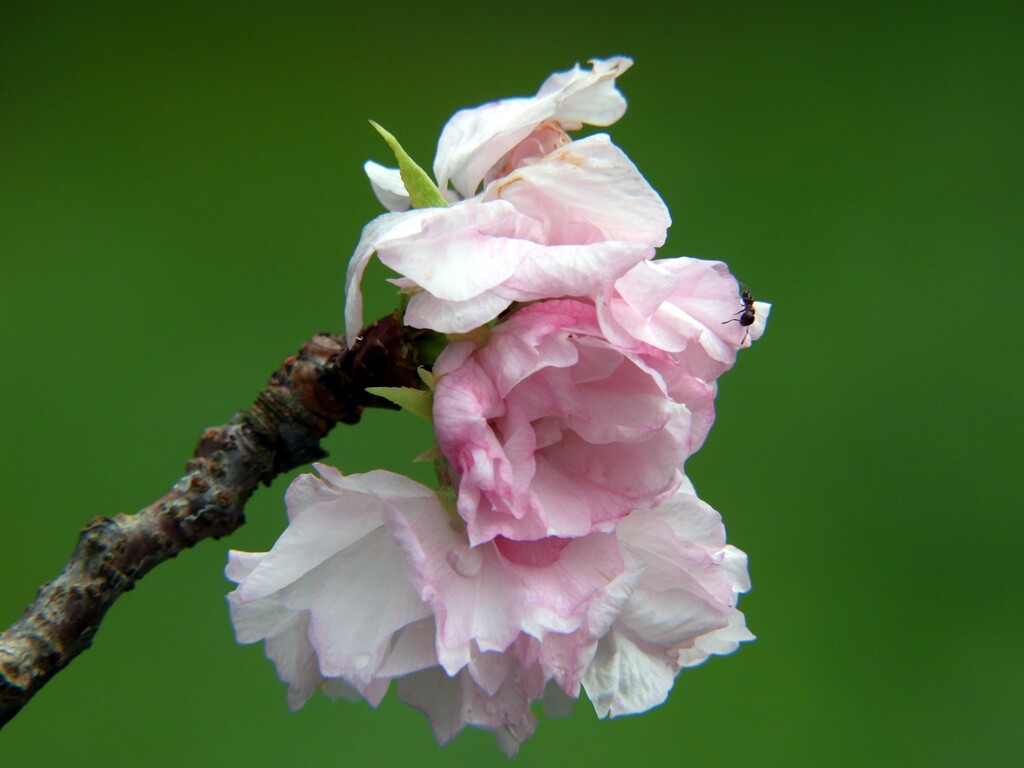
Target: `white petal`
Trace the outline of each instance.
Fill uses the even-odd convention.
[[[599,718],[642,712],[660,704],[664,701],[673,684],[674,674],[670,665],[647,654],[623,633],[614,629],[599,642],[597,653],[583,677],[583,686]]]
[[[399,629],[431,615],[429,606],[422,602],[411,584],[401,552],[385,528],[379,528],[361,540],[359,544],[332,558],[317,575],[318,581],[311,607],[310,639],[319,654],[321,670],[326,677],[342,676],[367,681],[374,676],[389,649],[392,635]]]
[[[467,669],[470,676],[481,689],[491,697],[500,689],[507,676],[513,660],[510,653],[480,652],[474,649],[472,657]]]
[[[341,698],[351,702],[358,702],[364,698],[361,693],[341,678],[332,678],[327,680],[322,684],[321,689],[328,696],[333,700]]]
[[[721,566],[733,578],[733,590],[738,593],[744,593],[750,590],[751,584],[748,569],[748,558],[745,552],[731,545],[727,545],[721,552],[722,557]]]
[[[280,599],[276,596],[244,603],[239,600],[238,589],[228,595],[229,610],[237,641],[244,644],[255,643],[278,634],[293,621],[296,610],[282,605]]]
[[[335,490],[311,474],[297,477],[286,495],[289,505],[302,506],[303,511],[296,515],[271,550],[247,576],[239,588],[239,597],[243,602],[260,598],[286,587],[325,561],[382,525],[378,501],[371,495]]]
[[[423,211],[408,211],[399,213],[388,213],[377,217],[364,227],[360,240],[349,262],[346,274],[345,331],[349,348],[355,344],[359,332],[363,327],[363,304],[360,286],[362,276],[379,243],[387,235],[401,236],[418,231]]]
[[[446,124],[439,139],[434,165],[434,172],[440,188],[445,188],[448,182],[465,198],[472,197],[488,170],[538,126],[550,119],[555,107],[552,99],[537,100],[528,98],[515,98],[491,103],[472,109],[459,110]]]
[[[747,642],[757,638],[747,629],[744,616],[739,610],[731,609],[726,614],[728,621],[726,626],[720,629],[698,637],[692,647],[680,649],[678,663],[684,667],[690,667],[704,662],[711,655],[726,655],[735,651],[741,642]]]
[[[514,671],[495,695],[490,696],[477,685],[465,671],[452,678],[436,667],[401,679],[398,690],[400,699],[421,711],[428,717],[436,738],[441,745],[448,743],[468,724],[494,731],[499,745],[509,756],[514,755],[519,745],[533,733],[537,722],[530,709],[532,687]]]
[[[640,261],[652,257],[654,253],[653,246],[638,242],[609,241],[578,245],[538,245],[530,243],[524,250],[520,266],[496,292],[518,301],[530,301],[569,296],[584,296],[595,292],[605,283],[623,274]]]
[[[309,614],[305,611],[294,614],[293,620],[277,635],[268,639],[265,648],[267,657],[274,662],[279,677],[288,684],[287,700],[290,710],[299,710],[324,681],[318,669],[316,656],[307,638]]]
[[[753,324],[748,327],[749,335],[747,344],[758,339],[763,335],[771,309],[772,304],[764,302],[754,301],[755,315],[755,320]]]
[[[567,694],[556,684],[552,681],[546,686],[543,699],[544,713],[546,717],[553,718],[565,717],[571,714],[573,708],[577,700]]]
[[[622,625],[628,627],[631,635],[653,646],[666,649],[674,649],[691,646],[697,638],[722,628],[728,624],[724,606],[713,604],[688,591],[678,590],[652,592],[638,590],[627,604],[619,619]]]
[[[308,638],[309,612],[304,610],[293,610],[285,607],[275,596],[245,604],[238,602],[237,591],[228,596],[230,609],[237,640],[243,644],[265,640],[265,655],[274,662],[279,679],[289,684],[287,699],[290,708],[296,710],[302,707],[312,694],[325,681],[319,671],[316,656]]]
[[[467,725],[463,715],[463,693],[460,685],[439,668],[435,667],[401,678],[398,687],[398,695],[403,701],[421,711],[427,716],[438,743],[443,746],[451,741]]]
[[[471,197],[492,166],[543,123],[554,120],[567,123],[569,127],[577,127],[581,123],[607,125],[618,119],[625,109],[625,101],[615,88],[614,79],[632,64],[631,59],[619,58],[593,62],[593,71],[584,71],[577,65],[570,71],[550,76],[535,97],[508,99],[457,112],[446,125],[439,140],[433,169],[439,185],[443,190],[450,181],[463,197]]]
[[[438,664],[435,646],[436,629],[433,615],[405,627],[398,632],[386,659],[379,669],[378,674],[385,677],[401,677]]]
[[[370,180],[373,191],[376,197],[387,210],[397,212],[408,210],[411,203],[408,193],[401,178],[399,169],[386,167],[368,160],[364,165],[364,170]]]
[[[540,88],[537,95],[544,96],[561,92],[562,97],[554,116],[557,120],[605,127],[617,121],[625,112],[626,102],[615,86],[615,79],[631,67],[633,62],[630,58],[620,56],[602,60],[596,59],[589,62],[592,66],[592,72],[584,72],[577,64],[573,70],[551,75]]]
[[[234,550],[230,550],[228,554],[228,563],[225,569],[225,574],[228,579],[236,583],[240,583],[248,574],[252,572],[267,553],[261,552],[254,553]]]
[[[408,326],[416,328],[425,328],[444,333],[465,333],[486,323],[496,317],[512,303],[512,299],[504,297],[495,291],[485,291],[470,299],[463,301],[455,301],[438,298],[428,293],[420,292],[412,296],[407,306],[403,322]]]

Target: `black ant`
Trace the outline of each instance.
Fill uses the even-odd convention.
[[[756,311],[752,294],[744,287],[741,296],[743,308],[735,314],[739,316],[723,322],[722,324],[726,324],[730,322],[738,322],[741,327],[747,328],[741,344],[745,342],[749,334],[749,328],[755,321],[756,315]]]

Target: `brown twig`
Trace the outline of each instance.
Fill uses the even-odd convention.
[[[342,338],[321,333],[308,341],[297,355],[286,359],[250,408],[236,415],[228,424],[204,431],[185,475],[165,495],[136,514],[94,518],[84,528],[68,564],[54,580],[40,587],[37,597],[18,620],[0,635],[0,727],[14,717],[35,693],[82,651],[88,648],[108,608],[152,568],[206,538],[226,536],[243,524],[245,503],[261,482],[268,485],[276,475],[326,455],[319,443],[337,422],[355,424],[366,406],[394,407],[364,392],[367,386],[417,386],[415,348],[405,343],[399,321],[389,316],[366,328],[350,351]]]

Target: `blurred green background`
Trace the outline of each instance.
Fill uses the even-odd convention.
[[[519,768],[548,765],[1003,766],[1024,764],[1024,661],[1020,555],[1024,531],[1020,325],[1024,231],[1024,14],[1019,3],[598,2],[576,6],[541,3],[6,3],[0,8],[0,316],[3,517],[0,535],[0,624],[7,626],[64,563],[85,520],[147,505],[178,478],[201,430],[246,407],[278,363],[315,331],[341,331],[343,270],[363,224],[379,212],[360,165],[389,155],[365,120],[376,118],[428,166],[440,128],[454,110],[500,97],[532,94],[548,74],[595,56],[630,54],[638,63],[619,81],[631,107],[611,133],[664,197],[676,220],[664,254],[724,259],[759,298],[775,303],[767,334],[721,383],[718,424],[688,468],[701,495],[724,514],[731,541],[750,553],[754,590],[740,602],[759,641],[681,675],[667,704],[642,716],[599,722],[584,700],[569,719],[544,721],[515,761]],[[267,550],[284,526],[284,479],[252,499],[245,528],[159,567],[111,610],[91,649],[55,678],[0,735],[2,765],[505,766],[488,733],[469,732],[440,750],[422,716],[389,697],[379,710],[318,697],[296,715],[260,646],[236,647],[227,616],[222,568],[228,548]],[[350,473],[383,466],[401,471],[430,438],[410,417],[371,412],[357,428],[340,428],[326,441],[334,463]],[[382,315],[393,301],[376,272],[369,316]]]

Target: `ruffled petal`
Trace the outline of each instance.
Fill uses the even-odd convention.
[[[652,349],[642,352],[617,348],[601,335],[594,306],[570,300],[536,303],[518,311],[495,328],[486,344],[467,357],[462,346],[458,352],[462,365],[452,366],[444,352],[437,362],[442,375],[435,389],[434,422],[439,447],[448,460],[458,487],[458,512],[468,526],[469,541],[476,545],[500,535],[521,541],[551,536],[572,537],[613,530],[615,521],[635,510],[649,507],[679,486],[681,463],[701,444],[713,418],[713,388],[682,373],[668,355]]]
[[[486,290],[466,301],[445,300],[424,292],[415,293],[409,300],[403,320],[405,325],[416,328],[427,328],[446,334],[465,333],[483,325],[499,315],[512,304],[512,299],[502,296],[497,291]]]
[[[382,524],[376,498],[335,487],[313,475],[298,476],[289,489],[284,500],[291,510],[292,521],[272,549],[245,577],[238,590],[240,601],[245,602],[263,597],[286,587],[342,550],[356,543]]]
[[[449,182],[464,197],[471,197],[492,166],[498,164],[505,155],[537,128],[549,121],[563,122],[573,129],[584,123],[604,126],[616,121],[625,110],[625,101],[614,85],[615,78],[631,66],[632,61],[624,56],[606,60],[594,60],[592,71],[584,71],[577,64],[571,71],[550,76],[535,97],[509,99],[459,111],[448,121],[440,137],[434,164],[435,177],[443,190]]]
[[[660,704],[665,698],[680,667],[697,665],[713,654],[732,653],[742,641],[754,639],[746,628],[743,616],[735,607],[738,594],[749,587],[744,554],[725,544],[725,533],[718,513],[691,493],[686,482],[681,490],[651,510],[637,512],[620,522],[615,532],[634,565],[642,565],[642,575],[608,631],[598,642],[596,652],[582,682],[600,717],[636,713]]]
[[[514,756],[520,744],[531,736],[536,726],[536,719],[529,706],[540,694],[537,683],[539,674],[514,668],[497,692],[490,695],[476,684],[465,670],[452,678],[437,668],[423,671],[402,679],[398,688],[400,698],[426,715],[440,745],[448,744],[467,724],[493,731],[499,746],[509,757]]]
[[[601,326],[608,337],[621,344],[637,341],[674,354],[677,364],[709,382],[721,375],[735,363],[737,350],[748,346],[763,333],[771,305],[755,302],[755,320],[751,326],[741,326],[737,319],[745,306],[740,297],[738,284],[724,263],[688,258],[677,258],[641,262],[616,281],[610,292],[603,292],[597,302]]]
[[[424,505],[442,508],[433,492],[410,479],[383,471],[345,477],[331,467],[317,465],[323,477],[307,475],[296,478],[286,497],[292,522],[269,553],[230,553],[227,574],[240,585],[228,596],[231,614],[239,642],[265,641],[267,654],[276,664],[280,676],[289,683],[289,705],[299,707],[317,687],[324,687],[330,694],[351,697],[354,690],[375,706],[386,692],[389,678],[437,664],[433,641],[435,626],[431,607],[421,600],[410,579],[403,552],[383,525],[382,510],[393,508],[410,514]]]
[[[607,134],[598,134],[562,146],[539,161],[519,168],[488,186],[483,195],[483,200],[500,199],[509,201],[522,213],[542,223],[548,244],[585,243],[603,240],[633,242],[658,247],[664,244],[671,218],[664,202],[622,150],[613,144]]]
[[[437,623],[438,661],[451,676],[474,661],[478,652],[505,652],[522,633],[542,640],[549,633],[569,634],[584,625],[592,601],[599,600],[624,570],[624,561],[614,537],[598,534],[562,542],[553,549],[544,542],[510,542],[511,550],[497,542],[471,547],[464,533],[455,529],[444,511],[424,508],[413,514],[388,513],[388,526],[403,548],[420,596],[432,606]],[[530,547],[540,550],[531,554]]]

